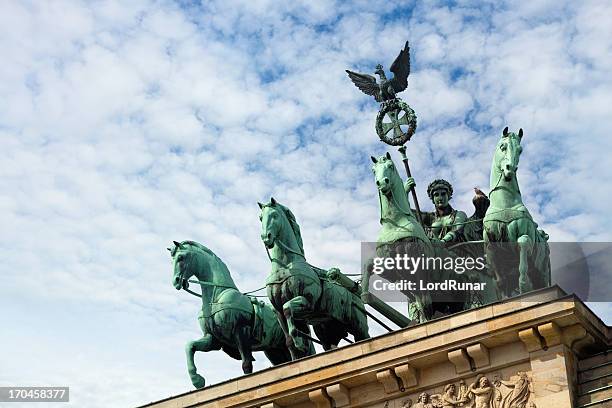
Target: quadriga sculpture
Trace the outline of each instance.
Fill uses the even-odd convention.
[[[431,258],[449,258],[461,256],[447,249],[443,240],[437,239],[430,239],[410,207],[404,185],[389,153],[384,156],[372,158],[372,170],[378,191],[381,227],[376,244],[376,253],[378,257],[394,258],[398,255],[403,256]],[[467,290],[453,292],[414,290],[407,289],[402,291],[410,300],[408,317],[415,322],[426,322],[438,314],[445,315],[462,311],[478,304],[475,298],[483,296]],[[460,274],[448,269],[424,269],[410,278],[413,282],[419,280],[434,283],[452,280],[462,283],[479,282],[487,278],[484,271],[470,270]],[[387,280],[398,281],[408,278],[406,271],[386,269],[381,276]],[[368,282],[370,277],[369,266],[364,267],[362,282]],[[367,285],[362,284],[362,297],[367,293]]]
[[[380,218],[381,228],[377,239],[376,256],[381,257],[393,258],[398,255],[407,254],[414,257],[432,257],[449,255],[441,245],[433,245],[410,207],[404,185],[389,153],[378,158],[372,157],[373,165],[372,169],[378,191],[380,210]],[[431,319],[436,312],[447,314],[464,310],[470,302],[466,295],[449,302],[447,297],[444,301],[437,301],[438,294],[421,290],[411,291],[402,291],[410,299],[408,317],[415,322],[424,322]],[[422,278],[430,282],[440,282],[446,279],[462,280],[466,278],[448,271],[436,270],[426,273],[422,271],[413,276],[417,279]],[[397,281],[407,277],[403,271],[387,270],[380,275],[385,279]],[[366,267],[363,283],[369,281],[368,267]],[[362,284],[363,290],[367,290],[367,285]]]
[[[174,246],[170,250],[173,262],[173,285],[177,290],[188,289],[190,277],[195,277],[201,287],[202,309],[197,317],[203,334],[201,338],[187,343],[186,352],[188,371],[194,386],[199,389],[205,387],[205,380],[197,371],[194,361],[195,351],[206,352],[216,350],[222,350],[234,359],[242,360],[242,367],[245,374],[252,372],[253,351],[262,351],[274,366],[291,360],[291,356],[285,342],[284,334],[273,310],[270,306],[240,292],[234,283],[227,266],[209,249],[203,245],[193,241],[174,242]]]
[[[272,198],[268,204],[258,203],[261,210],[261,237],[271,261],[271,270],[266,280],[267,294],[274,308],[287,337],[287,344],[294,359],[313,353],[309,337],[309,324],[313,325],[314,331],[325,350],[335,347],[350,332],[356,341],[369,338],[366,312],[362,301],[357,293],[348,289],[330,276],[340,274],[336,268],[330,269],[330,274],[307,263],[304,253],[300,229],[293,214],[289,209]]]
[[[521,128],[518,133],[508,132],[507,126],[503,131],[502,136],[497,144],[491,168],[489,197],[490,205],[485,215],[483,237],[489,268],[494,274],[496,280],[500,298],[506,298],[550,285],[550,265],[548,236],[544,231],[540,230],[522,201],[516,174],[522,149],[521,142],[524,134]]]

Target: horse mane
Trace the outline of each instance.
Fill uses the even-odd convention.
[[[284,213],[294,233],[299,248],[302,254],[304,254],[303,242],[301,234],[300,228],[294,215],[289,208],[277,202],[276,204]]]
[[[223,261],[211,250],[209,248],[198,242],[189,240],[186,240],[181,242],[181,246],[183,245],[187,245],[202,251],[213,257],[225,270],[229,274],[229,270]]]

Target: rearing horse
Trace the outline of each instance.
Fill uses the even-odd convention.
[[[393,258],[397,255],[407,254],[416,257],[423,255],[427,257],[434,257],[443,249],[434,247],[411,209],[401,178],[388,151],[385,156],[371,158],[374,164],[372,168],[378,192],[380,208],[380,221],[381,227],[377,240],[376,252],[378,257]],[[418,322],[424,322],[431,319],[437,311],[445,314],[463,309],[463,305],[447,302],[436,302],[436,294],[423,291],[412,291],[407,290],[402,291],[410,300],[408,317],[412,320]],[[386,270],[380,275],[386,279],[398,281],[406,277],[402,271]],[[439,271],[433,271],[425,276],[423,270],[412,278],[420,277],[430,281],[439,281],[443,278]],[[369,282],[369,268],[365,267],[362,282]],[[362,290],[366,291],[368,285],[362,284]],[[450,311],[449,308],[458,308]]]
[[[543,230],[539,230],[531,215],[523,203],[516,175],[520,155],[522,151],[521,143],[523,135],[522,129],[517,133],[509,132],[506,126],[496,148],[490,174],[490,205],[485,214],[483,236],[489,269],[494,272],[502,298],[545,287],[550,285],[550,267],[549,248],[547,242],[548,236]],[[516,265],[516,252],[518,252],[518,275]],[[518,251],[515,246],[507,243],[518,243]]]
[[[325,350],[335,347],[349,332],[357,340],[369,338],[367,320],[364,306],[358,295],[329,279],[326,272],[307,263],[305,258],[300,230],[295,218],[289,209],[272,198],[269,204],[258,203],[261,210],[260,218],[262,225],[261,237],[271,261],[271,270],[266,280],[267,293],[285,333],[288,347],[294,359],[315,352],[310,341],[308,323],[312,325],[319,340]]]
[[[185,348],[187,360],[188,371],[194,386],[199,389],[205,386],[205,380],[197,371],[194,361],[195,351],[205,352],[222,349],[231,357],[242,361],[242,367],[245,374],[252,372],[253,351],[262,351],[274,366],[291,360],[291,356],[285,344],[285,337],[273,310],[269,305],[257,301],[238,291],[227,267],[210,249],[194,241],[174,242],[174,248],[169,248],[173,261],[173,285],[177,290],[188,289],[190,277],[195,276],[201,287],[202,308],[198,316],[199,324],[204,336],[188,343]]]

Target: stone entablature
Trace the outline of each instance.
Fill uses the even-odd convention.
[[[557,286],[418,325],[234,379],[147,405],[147,407],[266,408],[358,407],[395,408],[472,407],[477,408],[552,407],[557,408],[572,407],[577,398],[577,360],[595,351],[606,349],[610,346],[609,328],[575,296],[566,296]]]

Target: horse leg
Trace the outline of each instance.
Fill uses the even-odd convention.
[[[519,273],[518,284],[518,290],[520,294],[525,293],[532,290],[532,283],[529,274],[529,259],[533,251],[533,245],[535,238],[530,232],[533,230],[531,220],[519,219],[513,221],[508,224],[508,230],[509,242],[517,242],[519,253],[519,264],[518,269]]]
[[[300,351],[304,353],[308,352],[308,346],[305,340],[298,332],[299,329],[296,324],[295,320],[300,318],[312,310],[312,304],[305,296],[297,296],[287,301],[283,306],[283,313],[286,320],[289,332],[289,336],[292,338],[294,346]]]
[[[321,346],[325,352],[326,351],[330,350],[336,347],[336,346],[330,338],[330,334],[331,330],[327,329],[321,325],[313,325],[313,329],[314,333],[318,339],[321,343]]]
[[[351,328],[351,332],[349,332],[353,335],[354,341],[358,341],[368,339],[370,338],[370,335],[369,335],[367,323],[364,326],[364,323],[360,321],[354,323],[354,327]]]
[[[530,236],[525,234],[518,237],[517,242],[519,246],[520,255],[519,268],[519,290],[520,294],[528,292],[532,290],[532,283],[530,278],[528,274],[528,265],[529,257],[532,251],[533,245],[533,241]]]
[[[277,315],[277,318],[285,337],[285,342],[286,346],[289,350],[290,356],[291,356],[291,360],[295,360],[299,358],[293,342],[293,340],[289,333],[288,325],[285,317],[283,313],[276,310],[275,311]]]
[[[431,319],[434,313],[432,301],[431,296],[428,292],[426,292],[417,297],[418,301],[420,305],[420,323],[424,323]]]
[[[484,252],[487,269],[486,272],[491,278],[494,284],[494,292],[495,300],[501,300],[510,297],[510,292],[507,288],[507,283],[499,271],[497,264],[496,254],[499,250],[499,244],[490,240],[488,232],[486,228],[483,230]]]
[[[276,348],[270,348],[263,351],[265,355],[271,363],[273,365],[278,365],[293,360],[287,348],[278,347]]]
[[[241,357],[243,373],[248,374],[252,373],[253,369],[252,361],[255,361],[252,352],[251,343],[250,326],[244,326],[239,328],[235,336],[237,347]]]
[[[354,341],[358,341],[370,338],[369,334],[369,330],[367,320],[367,316],[365,312],[365,306],[356,301],[353,298],[347,306],[352,309],[350,315],[351,317],[347,329],[348,333],[353,336]],[[321,339],[321,338],[317,332],[317,336]]]
[[[305,346],[304,350],[299,350],[298,353],[300,358],[305,356],[314,355],[316,352],[313,345],[313,342],[308,339],[304,339],[300,335],[299,338],[304,340]],[[304,333],[310,334],[310,328],[307,322],[303,320],[295,322],[296,329]]]
[[[187,360],[188,373],[189,373],[192,383],[198,389],[205,387],[205,379],[197,373],[197,369],[194,360],[195,351],[206,352],[214,350],[219,350],[221,347],[211,334],[206,334],[200,339],[188,342],[185,348]]]

